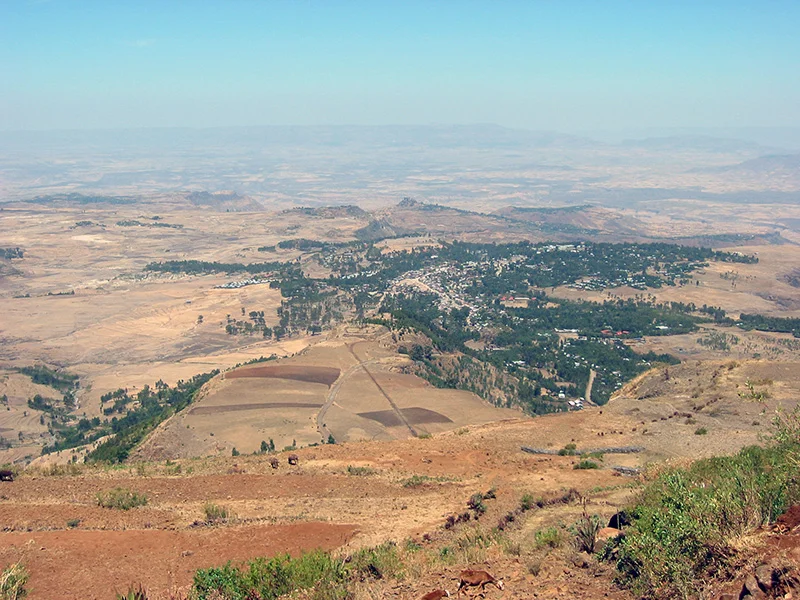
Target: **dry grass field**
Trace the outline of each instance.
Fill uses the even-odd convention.
[[[266,325],[277,325],[276,307],[280,305],[280,292],[262,284],[235,289],[215,289],[219,285],[242,277],[235,275],[186,276],[143,272],[145,265],[152,261],[192,259],[226,262],[292,261],[300,255],[296,250],[257,251],[288,237],[328,238],[347,235],[367,221],[335,212],[320,218],[290,211],[269,214],[226,213],[182,204],[169,196],[160,196],[132,205],[38,206],[34,204],[8,204],[0,212],[0,238],[4,247],[23,247],[25,255],[0,276],[3,318],[0,322],[0,366],[11,368],[43,363],[81,376],[75,415],[101,416],[100,395],[121,388],[136,390],[160,380],[170,384],[213,369],[225,369],[261,356],[294,354],[307,346],[312,339],[298,338],[266,342],[255,336],[230,336],[224,331],[227,315],[238,317],[242,310],[264,310]],[[0,463],[37,455],[41,444],[33,442],[45,429],[39,426],[37,410],[23,418],[25,400],[37,392],[32,389],[13,394],[10,410],[0,415],[0,427],[10,436],[23,432],[27,442],[9,451],[0,451]],[[154,218],[179,228],[146,226]],[[55,390],[48,390],[44,397],[61,397]],[[119,224],[135,221],[145,225],[129,226]]]

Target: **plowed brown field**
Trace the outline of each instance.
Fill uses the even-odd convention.
[[[203,528],[191,530],[53,531],[3,533],[0,560],[4,565],[22,558],[31,576],[30,600],[107,600],[114,597],[114,592],[127,592],[128,582],[145,580],[153,589],[185,588],[190,585],[196,569],[219,565],[229,560],[237,561],[283,553],[297,554],[304,550],[337,548],[351,538],[356,527],[348,525],[309,522],[283,525],[260,524],[230,528]]]
[[[224,374],[224,379],[248,378],[276,378],[307,382],[324,384],[330,387],[339,376],[340,372],[338,368],[315,366],[283,365],[272,365],[268,366],[243,367]]]

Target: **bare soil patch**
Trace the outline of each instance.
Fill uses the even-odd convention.
[[[793,505],[782,515],[777,520],[777,525],[782,528],[788,531],[795,529],[800,523],[800,505]]]
[[[115,592],[125,592],[131,582],[140,582],[152,589],[184,588],[190,585],[195,570],[220,565],[228,560],[239,561],[286,552],[294,555],[317,548],[329,550],[340,546],[352,537],[356,529],[353,525],[308,522],[284,525],[267,525],[175,531],[163,530],[91,531],[84,530],[0,534],[0,559],[5,564],[22,559],[31,575],[28,586],[31,600],[102,600],[113,598]]]

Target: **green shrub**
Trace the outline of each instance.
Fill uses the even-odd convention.
[[[238,567],[229,563],[221,567],[202,569],[195,573],[193,585],[193,599],[206,600],[221,598],[228,600],[248,600],[252,598],[271,600],[302,590],[310,590],[308,597],[314,600],[344,600],[350,596],[349,587],[353,580],[363,581],[402,576],[402,564],[394,544],[388,543],[377,547],[362,549],[351,556],[349,561],[343,561],[332,558],[328,553],[318,550],[293,558],[287,555],[281,555],[269,559],[259,558]]]
[[[453,564],[455,561],[455,554],[452,548],[448,546],[445,546],[440,549],[438,557],[440,561],[446,564]]]
[[[467,503],[468,507],[473,510],[479,515],[481,515],[485,513],[487,509],[483,501],[484,499],[484,495],[480,493],[474,493],[470,498]]]
[[[594,469],[598,469],[599,465],[595,462],[587,459],[583,459],[574,465],[573,469],[582,470]]]
[[[577,454],[577,447],[575,443],[570,443],[563,448],[558,451],[558,454],[562,456],[572,456]]]
[[[104,508],[110,508],[124,510],[147,505],[148,500],[146,495],[123,488],[118,487],[104,492],[99,492],[96,497],[97,504]]]
[[[17,562],[7,567],[0,575],[0,600],[17,600],[23,598],[28,594],[25,588],[29,575],[26,569],[21,563]]]
[[[708,430],[704,427],[700,427],[695,430],[695,435],[706,435],[708,432]]]
[[[536,501],[533,495],[529,493],[527,493],[522,496],[520,503],[520,509],[524,512],[530,510],[536,506]]]
[[[351,574],[360,580],[371,578],[378,579],[394,577],[400,577],[403,572],[403,564],[397,551],[396,545],[390,541],[375,547],[362,549],[356,552],[352,557],[349,567]]]
[[[764,524],[770,523],[790,505],[800,500],[800,481],[797,477],[796,463],[800,458],[800,445],[788,443],[766,448],[748,447],[731,457],[718,457],[696,461],[691,467],[668,469],[645,487],[637,504],[632,510],[633,524],[619,544],[617,563],[620,582],[630,588],[638,595],[654,598],[686,598],[700,588],[704,575],[712,571],[723,574],[734,569],[736,553],[732,546],[732,541]]]
[[[345,598],[346,588],[342,587],[346,581],[346,571],[340,562],[332,559],[328,554],[321,551],[316,551],[293,559],[287,555],[281,555],[270,559],[258,558],[239,568],[228,563],[222,567],[202,569],[195,574],[193,585],[194,596],[199,600],[210,600],[214,598],[224,598],[228,600],[247,600],[251,598],[260,598],[264,600],[271,600],[298,590],[306,590],[318,587],[341,592],[326,596],[330,598]],[[316,595],[312,597],[326,597]]]
[[[563,542],[563,533],[561,529],[557,527],[551,527],[536,532],[534,538],[534,544],[537,549],[549,548],[553,549],[559,547]]]
[[[77,518],[73,519],[67,520],[66,524],[68,528],[75,528],[79,526],[81,521],[80,519]]]
[[[573,525],[571,529],[575,537],[575,545],[578,550],[590,553],[594,552],[597,539],[597,535],[602,525],[597,515],[588,515],[584,507],[584,512],[580,520]]]

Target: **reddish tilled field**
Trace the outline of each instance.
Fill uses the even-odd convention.
[[[0,561],[7,564],[21,559],[30,573],[30,600],[111,600],[117,592],[125,593],[131,583],[138,582],[153,590],[189,587],[196,570],[222,564],[229,560],[238,561],[288,552],[294,554],[318,548],[333,549],[347,542],[355,532],[355,526],[328,523],[306,522],[286,525],[262,525],[222,528],[214,527],[190,530],[52,531],[0,534]]]
[[[247,378],[276,378],[322,384],[330,386],[337,380],[340,374],[340,369],[331,367],[306,366],[294,365],[269,365],[267,366],[245,367],[234,370],[224,375],[224,379]]]

